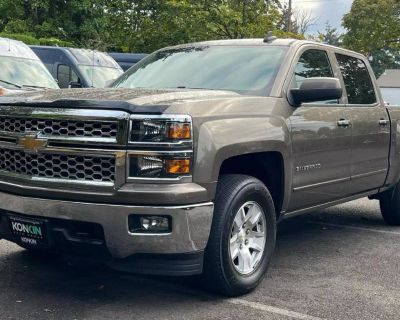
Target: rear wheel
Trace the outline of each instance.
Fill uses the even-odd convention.
[[[208,285],[217,291],[227,295],[234,296],[244,294],[256,288],[263,278],[268,268],[275,247],[276,233],[276,219],[274,206],[272,198],[268,190],[262,182],[253,177],[241,175],[223,175],[218,184],[212,228],[208,245],[205,254],[205,274]]]
[[[400,226],[400,184],[397,184],[396,187],[382,194],[380,198],[380,205],[381,213],[385,222],[389,225],[393,225]]]

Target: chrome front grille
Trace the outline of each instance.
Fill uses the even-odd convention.
[[[60,154],[37,154],[27,153],[20,150],[16,150],[0,148],[0,171],[7,173],[21,174],[33,177],[51,179],[56,179],[73,181],[92,182],[109,182],[114,183],[115,179],[115,157],[87,156]]]
[[[0,131],[7,132],[23,133],[26,132],[36,132],[46,136],[69,137],[90,137],[113,138],[117,137],[118,125],[118,121],[85,121],[73,120],[29,118],[7,117],[0,117]]]
[[[33,187],[37,184],[41,186],[45,183],[56,188],[74,188],[74,184],[84,189],[99,188],[118,188],[125,183],[125,161],[128,136],[129,119],[130,115],[126,112],[117,110],[78,109],[0,106],[0,183],[3,177],[18,184]]]

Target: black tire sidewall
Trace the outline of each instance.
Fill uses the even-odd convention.
[[[225,215],[223,221],[224,225],[221,239],[220,252],[221,265],[223,269],[223,274],[227,282],[231,288],[232,292],[247,292],[255,288],[263,279],[272,257],[275,248],[276,236],[276,222],[274,204],[267,188],[259,181],[253,178],[249,178],[247,183],[244,183],[237,193],[233,194],[230,202],[224,204],[223,209]],[[265,215],[267,235],[263,256],[256,270],[248,275],[242,275],[235,270],[230,257],[229,248],[231,229],[236,214],[242,205],[249,201],[253,201],[259,204],[263,209]]]

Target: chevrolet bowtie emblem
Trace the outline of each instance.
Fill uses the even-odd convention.
[[[35,152],[35,153],[41,150],[42,149],[46,148],[47,144],[47,140],[45,139],[38,138],[38,133],[28,133],[24,136],[18,139],[18,145],[23,147],[25,151],[30,152]]]

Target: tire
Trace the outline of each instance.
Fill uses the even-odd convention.
[[[387,191],[381,195],[380,200],[380,207],[382,216],[386,224],[396,226],[400,226],[400,185],[399,183],[392,189]]]
[[[269,266],[275,248],[276,238],[276,217],[274,205],[270,192],[260,180],[250,176],[229,174],[221,176],[217,188],[213,220],[210,237],[205,252],[204,268],[205,284],[214,291],[229,296],[237,296],[245,294],[255,289],[263,279]],[[245,221],[253,207],[255,213],[258,209],[261,214],[252,214],[259,217],[257,224],[251,231],[236,227],[241,221]],[[264,243],[263,252],[250,249],[252,241],[260,243],[261,239],[259,229],[265,230],[263,238]],[[252,268],[249,263],[245,263],[241,251],[246,258],[250,252],[250,260],[259,260]],[[246,210],[246,205],[250,208],[244,216],[237,217],[240,209]],[[238,235],[239,229],[249,233],[249,239],[245,245],[246,236],[242,234]],[[235,261],[231,254],[236,255],[238,250],[240,251]]]

